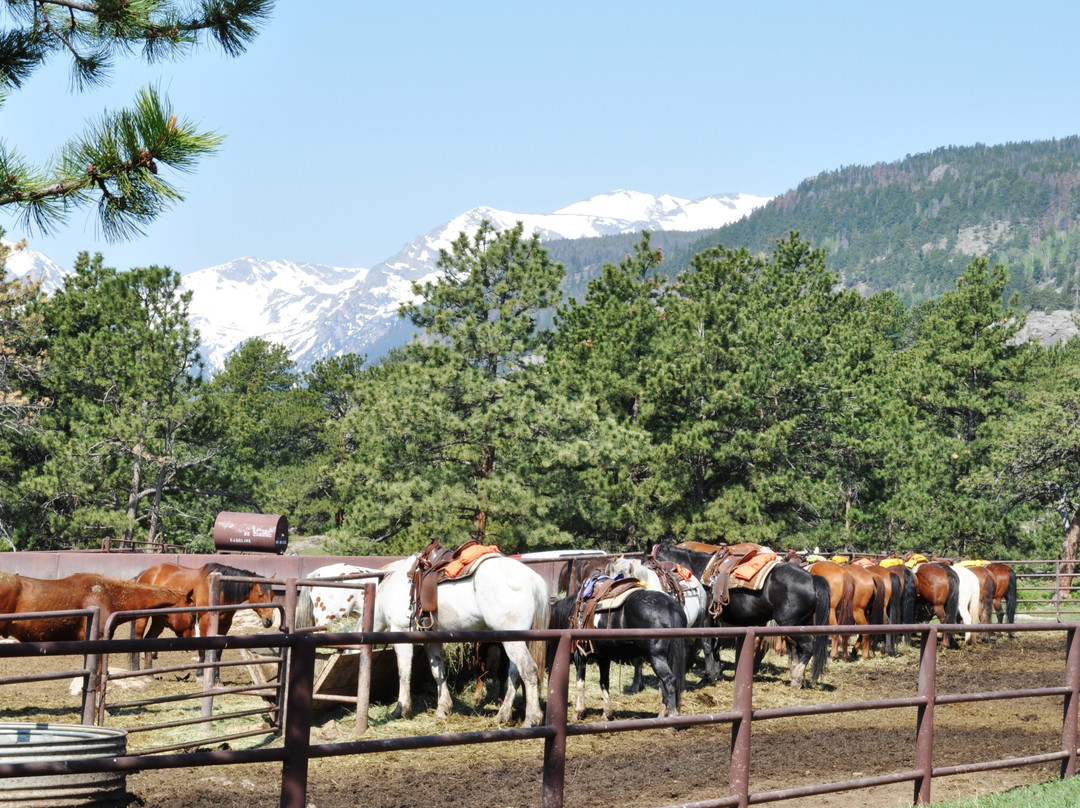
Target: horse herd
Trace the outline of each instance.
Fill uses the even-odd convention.
[[[713,626],[867,626],[856,644],[865,659],[875,641],[873,625],[921,623],[935,617],[947,624],[1014,621],[1017,598],[1015,573],[1000,563],[963,564],[916,556],[870,559],[823,558],[794,553],[781,557],[758,545],[708,545],[690,542],[677,545],[658,545],[648,557],[601,558],[580,587],[555,598],[544,578],[522,560],[499,554],[484,559],[467,575],[439,581],[432,628],[442,631],[469,630],[513,631],[543,629],[680,629]],[[162,609],[169,611],[135,619],[133,636],[154,638],[167,627],[178,636],[206,636],[210,629],[210,575],[216,572],[235,579],[258,579],[254,572],[215,563],[192,569],[172,562],[151,566],[129,582],[85,572],[52,581],[0,572],[0,616],[0,635],[22,641],[81,640],[87,638],[87,614],[44,615],[98,607],[103,631],[110,615],[122,611]],[[699,660],[706,682],[720,679],[719,643],[713,640],[673,638],[662,633],[640,639],[612,641],[593,633],[573,643],[578,718],[585,714],[584,687],[587,663],[598,664],[605,719],[610,718],[609,669],[612,660],[635,664],[634,689],[641,689],[641,668],[647,659],[657,677],[662,703],[659,715],[678,715],[688,665]],[[359,631],[362,603],[357,590],[339,584],[356,576],[378,576],[372,619],[373,631],[409,631],[417,628],[413,568],[419,554],[392,562],[380,570],[341,564],[320,568],[307,577],[326,582],[300,587],[296,626],[324,626],[331,620],[356,616]],[[496,720],[501,724],[510,722],[518,685],[523,685],[525,697],[524,727],[542,724],[541,687],[556,644],[506,640],[500,672],[503,694]],[[811,635],[795,633],[783,639],[790,658],[791,687],[815,684],[829,660],[847,656],[847,635]],[[273,588],[258,580],[223,580],[217,604],[251,603],[267,629],[274,623]],[[394,717],[409,717],[412,709],[412,643],[395,644],[399,685]],[[424,645],[438,694],[436,716],[445,718],[453,708],[442,646]],[[766,562],[740,582],[737,564],[750,559]],[[590,602],[585,590],[621,592],[604,602]],[[218,634],[228,633],[234,612],[218,612]],[[895,654],[894,636],[886,633],[882,646],[885,654]],[[768,647],[761,643],[755,658],[759,661]],[[957,639],[943,635],[942,641],[955,645]]]
[[[602,561],[577,590],[553,598],[545,581],[526,564],[504,555],[478,566],[475,574],[438,584],[438,607],[433,628],[440,630],[522,630],[543,628],[614,629],[631,628],[670,629],[713,626],[867,626],[857,642],[864,659],[870,656],[874,625],[922,623],[934,618],[949,624],[988,622],[996,612],[999,622],[1014,622],[1017,598],[1014,570],[1000,563],[970,565],[919,556],[865,559],[850,564],[843,558],[826,559],[794,553],[768,561],[764,574],[752,587],[730,582],[722,561],[776,556],[759,545],[708,545],[690,542],[672,546],[658,545],[646,559],[627,556]],[[573,655],[577,685],[576,714],[583,717],[586,664],[598,664],[605,720],[610,718],[609,669],[611,661],[628,661],[636,666],[632,689],[640,689],[642,663],[648,659],[658,681],[661,698],[660,716],[678,714],[688,664],[699,659],[706,682],[720,679],[719,643],[702,639],[690,641],[658,635],[642,639],[608,641],[596,636],[574,642]],[[415,630],[415,600],[409,576],[417,555],[376,570],[339,564],[320,569],[308,577],[340,580],[349,575],[379,575],[372,624],[373,631]],[[506,642],[499,723],[509,721],[518,684],[525,686],[525,727],[541,724],[540,687],[553,658],[554,644]],[[847,635],[816,635],[797,633],[783,639],[790,658],[792,688],[815,684],[829,660],[847,656]],[[356,591],[338,588],[329,583],[301,588],[296,624],[324,625],[333,618],[357,617],[357,630],[362,609]],[[398,662],[399,692],[394,717],[410,715],[413,644],[394,645]],[[438,692],[437,717],[450,713],[451,701],[441,645],[424,646]],[[602,579],[637,579],[622,596],[590,612],[583,593]],[[882,643],[885,654],[897,654],[893,635],[886,634]],[[758,663],[769,646],[760,643],[754,660]],[[956,639],[943,634],[943,641],[955,645]]]

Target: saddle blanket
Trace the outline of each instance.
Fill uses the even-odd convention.
[[[481,563],[493,557],[498,557],[502,555],[497,546],[474,545],[465,549],[459,557],[454,559],[441,571],[440,580],[453,580],[467,577],[473,574]]]
[[[748,563],[735,567],[729,577],[728,589],[741,589],[759,590],[763,587],[768,576],[775,566],[782,561],[773,553],[771,558],[766,557],[761,564]]]

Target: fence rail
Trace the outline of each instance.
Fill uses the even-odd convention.
[[[917,695],[889,699],[754,709],[753,652],[756,639],[791,634],[858,633],[862,627],[633,630],[563,630],[504,632],[487,631],[245,635],[191,639],[124,640],[0,645],[0,657],[33,656],[44,651],[92,656],[146,650],[276,648],[288,659],[284,684],[287,694],[281,746],[243,750],[127,755],[122,758],[0,764],[0,777],[276,762],[281,764],[281,807],[302,808],[306,805],[309,760],[319,758],[435,748],[455,745],[544,739],[544,763],[541,787],[543,808],[563,808],[568,737],[580,735],[707,725],[730,726],[731,764],[727,793],[683,808],[743,806],[906,782],[912,783],[914,804],[928,805],[934,778],[1058,761],[1062,778],[1076,774],[1078,707],[1080,703],[1080,643],[1076,643],[1078,623],[1032,622],[1009,625],[950,626],[934,624],[875,626],[874,633],[922,634]],[[488,642],[508,639],[542,639],[558,644],[548,686],[545,721],[542,726],[311,744],[311,707],[317,648],[338,645],[367,645],[400,642]],[[731,710],[666,717],[575,723],[567,720],[572,646],[575,639],[637,638],[660,635],[691,638],[703,636],[733,640],[737,645]],[[749,731],[754,722],[823,714],[916,707],[914,768],[876,776],[753,793],[749,789],[752,754]],[[935,706],[967,702],[984,702],[1031,697],[1061,698],[1063,702],[1060,749],[1049,753],[936,767],[932,765]],[[1058,686],[973,693],[936,693],[936,664],[939,633],[966,631],[984,632],[1047,632],[1064,634],[1065,677]]]

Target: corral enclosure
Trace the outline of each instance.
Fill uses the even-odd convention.
[[[307,801],[316,807],[458,804],[541,805],[543,742],[529,741],[354,756],[311,761]],[[656,806],[725,797],[731,741],[729,725],[586,735],[567,739],[566,806],[604,805]],[[916,707],[757,721],[753,722],[751,792],[884,774],[913,767]],[[1062,699],[1042,696],[990,703],[960,703],[937,707],[934,766],[954,766],[986,760],[1046,753],[1061,747]],[[1065,679],[1065,632],[1047,634],[1023,633],[938,654],[938,694],[1062,686]],[[918,651],[904,646],[900,657],[832,663],[819,687],[795,692],[786,686],[786,659],[770,655],[754,683],[754,710],[888,698],[918,692]],[[279,798],[280,765],[268,764],[142,772],[129,776],[128,791],[149,806],[245,806]],[[406,722],[390,720],[388,705],[374,704],[367,739],[495,729],[493,702],[474,709],[469,687],[455,695],[455,714],[447,721],[435,721],[429,696],[418,697],[418,717]],[[78,707],[78,699],[54,681],[0,688],[0,718],[54,722]],[[1059,764],[1051,761],[1042,765],[934,779],[934,799],[975,794],[1057,777]],[[784,801],[788,805],[878,806],[911,804],[912,784],[900,783],[867,790]],[[689,675],[682,713],[730,711],[734,698],[729,655],[722,683],[705,686],[696,670]],[[629,669],[613,672],[616,719],[653,717],[659,705],[655,678],[649,676],[644,694],[625,693]],[[321,713],[311,743],[350,741],[354,717],[348,707]],[[166,692],[185,685],[179,674],[156,676],[149,687]],[[600,717],[594,674],[590,678],[587,722]],[[26,671],[27,660],[6,659],[2,672]],[[228,563],[251,568],[253,556],[224,556]],[[57,658],[38,658],[33,666],[72,665]],[[243,666],[226,675],[226,684],[244,679]],[[330,562],[326,557],[307,557],[314,567]],[[197,557],[180,557],[185,565],[195,565]],[[153,560],[145,555],[136,564],[148,566]]]

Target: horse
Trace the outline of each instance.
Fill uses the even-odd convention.
[[[328,585],[310,585],[299,588],[295,620],[297,627],[325,627],[333,620],[342,621],[353,615],[357,617],[354,630],[361,630],[363,606],[363,589]],[[374,575],[381,575],[380,570],[342,563],[336,563],[317,568],[305,577],[313,579],[351,580],[362,583],[364,579],[373,580]]]
[[[604,573],[614,578],[622,577],[635,578],[644,582],[648,588],[671,595],[680,603],[686,616],[688,627],[703,627],[711,624],[711,618],[708,612],[708,593],[698,578],[687,569],[662,578],[657,566],[651,559],[644,560],[622,556],[609,562]],[[705,639],[700,639],[695,644],[702,651],[706,672],[704,681],[711,683],[719,680],[719,663],[714,651],[715,644]],[[630,690],[640,692],[644,685],[641,677],[642,661],[636,661],[634,667],[634,678]],[[665,584],[665,578],[675,584]]]
[[[996,583],[993,604],[993,608],[997,615],[999,624],[1003,622],[1014,623],[1018,599],[1016,572],[1009,565],[999,562],[993,562],[985,566],[986,570],[992,574]]]
[[[135,582],[162,586],[192,592],[192,604],[197,607],[210,606],[210,575],[216,572],[224,576],[247,577],[259,577],[253,572],[215,562],[208,563],[198,568],[185,567],[166,561],[149,567],[136,577]],[[271,586],[258,582],[222,581],[219,605],[247,603],[268,604],[274,602]],[[178,629],[176,625],[169,625],[179,637],[208,636],[211,617],[211,612],[202,612],[185,626]],[[160,617],[137,619],[135,627],[135,638],[155,638],[161,635],[168,621]],[[233,622],[234,611],[222,611],[218,617],[218,635],[227,634]],[[271,607],[255,608],[264,628],[271,628],[276,609]],[[146,654],[146,666],[150,667],[150,655]],[[199,651],[200,662],[204,660],[205,652]]]
[[[687,640],[683,638],[650,637],[643,639],[610,641],[597,639],[575,642],[573,654],[577,682],[576,717],[580,721],[585,715],[585,682],[587,661],[596,661],[599,671],[599,682],[603,699],[603,718],[610,721],[613,713],[610,692],[610,662],[615,661],[633,661],[647,656],[658,679],[662,703],[658,717],[678,715],[685,683]],[[683,628],[687,626],[686,614],[676,600],[664,592],[641,586],[631,590],[616,608],[596,609],[593,628],[623,629],[662,629]],[[551,629],[574,627],[578,594],[574,593],[557,601],[551,609]]]
[[[884,599],[883,608],[886,622],[890,624],[899,624],[904,622],[904,587],[902,574],[897,567],[883,567],[877,564],[870,564],[862,567],[883,582],[884,590]],[[884,641],[884,653],[889,656],[896,656],[899,652],[895,650],[896,637],[892,634],[886,634]]]
[[[438,608],[431,629],[440,631],[473,630],[513,631],[549,628],[550,594],[545,580],[527,565],[510,557],[499,555],[490,557],[476,565],[474,572],[466,577],[439,582],[437,589]],[[500,724],[507,724],[511,719],[518,678],[524,683],[525,699],[524,727],[539,726],[544,720],[540,707],[540,688],[543,680],[545,645],[542,641],[527,642],[520,640],[503,642],[503,646],[510,661],[514,687],[509,687],[496,716]],[[420,554],[415,554],[383,568],[388,573],[376,589],[373,631],[408,631],[414,627],[411,569]],[[393,645],[397,657],[399,680],[398,700],[392,715],[396,718],[408,718],[412,712],[411,673],[414,646],[408,642]],[[429,643],[425,646],[432,673],[438,689],[437,718],[446,718],[452,710],[452,701],[446,677],[442,645]]]
[[[119,580],[94,573],[78,573],[59,579],[40,579],[16,574],[0,573],[0,613],[9,614],[76,610],[98,607],[100,611],[100,627],[104,629],[109,616],[117,612],[150,609],[179,608],[192,605],[191,591]],[[62,641],[86,639],[87,619],[80,616],[50,618],[0,620],[0,636],[13,637],[19,641]],[[108,640],[115,632],[115,624],[110,630]]]
[[[950,568],[956,573],[958,586],[958,612],[960,620],[964,625],[971,625],[978,621],[980,609],[980,583],[978,578],[971,568],[960,564],[949,564]],[[965,643],[971,645],[974,641],[974,634],[968,630],[965,634]]]
[[[979,588],[978,622],[987,624],[992,622],[994,609],[993,602],[996,589],[996,581],[993,575],[983,566],[968,566],[978,580]]]
[[[817,578],[801,567],[788,563],[779,563],[771,570],[761,590],[734,588],[729,591],[729,600],[719,617],[721,624],[735,626],[764,626],[771,620],[782,627],[803,625],[828,626],[831,608],[829,587],[824,579]],[[806,669],[810,665],[810,683],[814,685],[826,666],[828,655],[828,636],[823,634],[814,636],[799,635],[787,638],[791,662],[791,687],[797,689],[803,686]],[[687,566],[700,580],[713,555],[671,546],[657,545],[652,552],[655,558]]]
[[[959,624],[959,580],[955,571],[949,565],[932,562],[923,562],[913,569],[917,597],[916,601],[922,616],[928,620],[932,612],[942,624]],[[950,633],[943,633],[938,645],[945,644],[950,648],[958,647],[958,643]]]
[[[855,625],[853,606],[855,582],[842,565],[829,561],[818,561],[810,564],[806,569],[813,575],[823,578],[828,583],[830,594],[830,604],[829,625]],[[830,659],[835,660],[840,656],[841,637],[835,634],[831,637]],[[843,639],[844,653],[846,658],[847,637]]]

